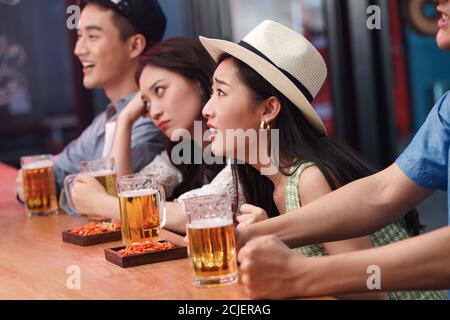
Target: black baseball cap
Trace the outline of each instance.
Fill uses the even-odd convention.
[[[82,8],[89,3],[97,4],[114,10],[118,13],[125,17],[136,30],[139,33],[143,34],[147,40],[147,46],[150,47],[162,40],[166,29],[167,20],[165,15],[157,0],[79,0],[79,4]]]

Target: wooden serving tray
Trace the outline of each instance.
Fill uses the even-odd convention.
[[[121,235],[121,231],[115,231],[103,233],[95,235],[90,235],[84,236],[69,232],[70,231],[62,231],[62,240],[65,242],[81,246],[88,246],[105,243],[117,241],[121,241],[122,237]]]
[[[125,246],[113,248],[105,249],[104,251],[106,260],[123,268],[138,266],[142,265],[155,263],[172,260],[182,259],[188,257],[187,250],[187,246],[178,246],[178,245],[174,248],[161,251],[150,252],[131,256],[123,256],[118,253],[118,251],[125,248]],[[165,240],[161,240],[157,242],[168,242]]]

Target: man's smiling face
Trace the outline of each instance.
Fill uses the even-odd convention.
[[[113,21],[115,13],[111,10],[92,4],[88,4],[82,11],[79,22],[78,38],[74,52],[82,64],[84,76],[83,83],[87,89],[100,88],[105,88],[120,80],[127,70],[132,67],[132,60],[130,53],[128,41],[121,39],[119,30]]]

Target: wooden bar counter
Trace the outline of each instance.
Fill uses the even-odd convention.
[[[105,260],[104,249],[121,246],[121,241],[87,247],[81,247],[61,241],[61,231],[86,224],[88,219],[69,216],[64,213],[49,217],[26,217],[23,206],[17,203],[15,197],[15,181],[17,170],[0,163],[0,299],[171,299],[202,300],[219,299],[248,299],[241,284],[220,288],[198,288],[192,285],[192,267],[190,258],[123,269]],[[71,266],[79,266],[81,273],[81,289],[69,289],[67,283]],[[164,230],[161,233],[161,238],[177,243],[182,243],[182,237]]]

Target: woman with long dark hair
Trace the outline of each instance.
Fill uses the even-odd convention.
[[[225,167],[223,159],[207,165],[200,156],[201,162],[195,161],[210,142],[193,141],[195,121],[202,134],[207,128],[201,112],[211,93],[211,79],[214,68],[214,62],[197,39],[183,38],[172,38],[158,44],[141,56],[138,77],[140,92],[119,115],[111,156],[115,158],[118,176],[132,174],[130,140],[132,124],[141,116],[148,116],[167,138],[166,149],[140,172],[156,175],[158,183],[164,186],[168,200],[184,199],[194,196],[212,194],[227,194],[236,197],[230,165]],[[78,175],[73,191],[73,198],[75,206],[79,212],[90,215],[94,214],[119,219],[119,208],[117,198],[108,195],[95,179],[85,175]],[[167,229],[181,233],[185,233],[185,218],[179,202],[168,202]],[[183,159],[181,163],[172,159],[172,149],[182,146],[174,154]],[[184,137],[176,132],[189,133],[188,138]],[[174,136],[176,141],[171,141]]]
[[[258,26],[239,44],[221,40],[201,38],[202,43],[218,63],[213,79],[213,94],[203,111],[211,131],[212,148],[216,156],[227,156],[246,163],[232,164],[236,184],[241,184],[248,205],[242,207],[243,214],[237,218],[243,224],[260,219],[288,213],[350,182],[369,175],[376,171],[367,161],[350,148],[327,137],[325,126],[310,104],[326,78],[326,65],[318,51],[302,36],[289,28],[272,21],[265,21]],[[305,256],[319,256],[365,249],[407,239],[410,235],[400,221],[363,238],[306,246],[296,249]],[[440,292],[390,292],[354,296],[359,298],[422,299],[442,297]],[[407,222],[410,232],[416,235],[420,229],[416,211],[411,211]],[[249,134],[239,138],[238,130],[249,132],[258,132],[258,139],[252,142]],[[278,142],[271,133],[276,130],[279,135]],[[278,161],[267,162],[263,160],[269,157]],[[236,131],[235,137],[229,134],[230,129]],[[269,137],[263,140],[264,134]]]

